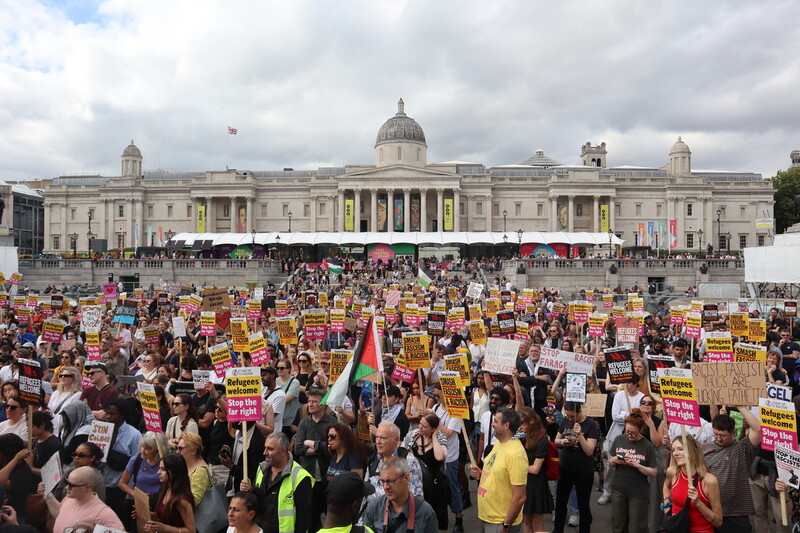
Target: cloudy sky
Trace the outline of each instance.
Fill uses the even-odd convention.
[[[581,144],[607,142],[609,165],[662,166],[678,134],[691,146],[694,168],[757,171],[768,177],[789,166],[789,152],[800,147],[800,1],[784,0],[698,2],[694,0],[585,2],[425,0],[411,1],[118,0],[0,0],[0,180],[37,179],[80,173],[119,174],[119,156],[132,137],[144,154],[144,169],[169,168],[190,172],[230,167],[257,170],[372,163],[375,136],[381,124],[396,112],[397,99],[404,98],[407,113],[423,126],[429,147],[428,161],[468,160],[493,165],[520,163],[538,148],[563,163],[578,164]],[[227,124],[240,130],[236,137],[226,135]]]

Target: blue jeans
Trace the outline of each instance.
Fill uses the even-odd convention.
[[[445,463],[445,471],[449,482],[451,493],[451,498],[450,505],[451,511],[455,514],[459,514],[463,512],[463,503],[462,496],[458,479],[458,471],[459,465],[458,461]]]

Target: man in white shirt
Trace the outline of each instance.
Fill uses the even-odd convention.
[[[274,417],[273,433],[282,431],[283,425],[283,416],[285,411],[286,395],[282,389],[276,386],[277,370],[271,366],[261,367],[261,379],[264,387],[263,391],[264,403],[264,412],[266,412],[268,405],[272,410]]]

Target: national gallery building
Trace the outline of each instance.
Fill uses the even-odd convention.
[[[251,170],[237,169],[182,172],[157,170],[143,171],[143,153],[133,142],[122,151],[120,176],[64,176],[53,179],[45,188],[45,253],[85,252],[119,248],[161,247],[169,238],[180,234],[203,235],[238,234],[268,247],[278,235],[306,233],[329,236],[320,242],[347,243],[347,233],[392,233],[385,242],[401,248],[404,241],[418,242],[412,234],[437,233],[436,242],[447,243],[450,232],[456,244],[481,233],[501,232],[509,244],[518,244],[518,235],[540,233],[591,234],[586,243],[609,242],[603,235],[616,236],[628,246],[639,245],[665,250],[705,250],[710,243],[716,251],[768,244],[769,228],[755,221],[773,218],[773,189],[758,173],[692,169],[690,148],[679,138],[669,150],[663,167],[609,167],[606,143],[580,146],[580,165],[565,164],[547,157],[541,149],[520,163],[488,167],[480,163],[458,161],[427,163],[427,140],[421,126],[406,113],[401,99],[394,114],[377,130],[373,163],[302,170]],[[524,253],[541,243],[522,243]],[[577,242],[565,235],[564,243]]]

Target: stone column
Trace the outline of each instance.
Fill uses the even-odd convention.
[[[671,238],[670,235],[670,228],[669,221],[674,219],[674,211],[673,196],[668,196],[665,198],[666,202],[666,249],[669,250],[669,246]],[[698,237],[695,237],[695,246],[699,246],[699,242],[697,241]],[[686,244],[678,242],[679,247]],[[702,227],[702,221],[701,223],[701,229]]]
[[[198,207],[200,203],[198,197],[192,197],[192,216],[190,220],[190,224],[191,226],[189,231],[193,233],[196,232],[197,227]]]
[[[106,199],[102,199],[103,209],[103,213],[102,222],[99,224],[101,229],[99,237],[101,239],[106,238],[109,248],[111,244],[111,236],[113,233],[112,222],[114,217],[109,215],[110,207],[110,200]],[[111,215],[113,215],[112,211]]]
[[[492,222],[492,201],[491,194],[486,194],[488,195],[484,195],[484,202],[486,222],[486,231],[489,232],[493,231]]]
[[[615,195],[609,195],[609,226],[611,230],[615,233],[619,232],[616,227],[615,212],[616,212]]]
[[[679,216],[675,218],[677,218],[677,236],[680,242],[685,243],[685,231],[686,227],[685,220],[685,198],[681,197],[678,200],[678,210]],[[715,245],[715,251],[717,248],[716,243]]]
[[[574,201],[575,195],[568,195],[568,231],[573,233],[574,229]]]
[[[317,196],[310,196],[310,214],[309,227],[309,231],[313,232],[317,232],[316,225],[317,203]]]
[[[474,195],[467,195],[466,210],[467,208],[467,227],[466,231],[474,231],[473,224],[473,215],[474,207],[473,203],[474,199]]]
[[[338,204],[337,208],[338,212],[338,232],[345,232],[345,192],[342,188],[338,192]],[[331,227],[331,231],[334,231],[334,227],[332,222]]]
[[[206,232],[211,233],[216,231],[216,215],[214,211],[214,206],[213,197],[205,197],[206,211]]]
[[[393,189],[388,189],[385,191],[386,195],[387,214],[386,215],[387,219],[386,226],[386,232],[393,232],[393,222],[394,224],[393,213],[394,213],[393,206],[395,193]]]
[[[459,189],[454,189],[453,192],[454,214],[454,231],[457,232],[461,231],[460,228],[460,193]]]
[[[377,231],[377,196],[378,190],[374,188],[370,189],[371,196],[371,200],[370,209],[371,209],[370,216],[370,222],[369,231],[373,232]]]
[[[125,237],[125,241],[124,246],[127,247],[129,243],[133,243],[133,239],[132,235],[134,230],[132,220],[133,222],[133,216],[134,202],[131,198],[128,203],[126,211],[126,220]]]
[[[551,203],[550,212],[550,231],[554,232],[557,231],[558,225],[558,196],[554,195],[549,197]]]
[[[254,207],[254,197],[247,197],[247,226],[245,230],[250,233],[253,229],[257,229],[255,222],[256,218],[253,211]]]
[[[328,227],[328,231],[332,232],[336,231],[335,226],[335,219],[334,215],[336,196],[332,195],[327,195],[328,209],[328,214],[329,220]]]
[[[410,188],[403,188],[404,196],[404,205],[403,209],[404,215],[403,219],[404,221],[404,232],[410,232],[410,206],[411,192]]]
[[[427,232],[427,189],[420,189],[420,232]]]
[[[237,197],[234,196],[230,198],[230,205],[229,209],[230,215],[230,232],[235,234],[236,230],[236,223],[238,218],[237,205]]]
[[[599,205],[600,195],[593,195],[593,222],[592,226],[594,232],[600,232],[600,220]]]
[[[703,198],[703,223],[706,227],[704,229],[704,234],[710,236],[713,232],[713,226],[716,219],[716,213],[712,211],[713,204],[710,198]],[[756,218],[759,216],[756,212]],[[711,242],[710,240],[705,242]],[[715,247],[716,250],[716,244]]]
[[[354,191],[354,197],[355,201],[354,210],[354,232],[360,232],[361,208],[361,189],[357,187]]]
[[[443,192],[444,192],[442,188],[436,188],[437,196],[437,231],[440,232],[444,231],[443,222],[444,221],[443,214]]]
[[[70,248],[70,243],[68,238],[67,225],[67,204],[63,202],[58,203],[61,213],[61,231],[60,229],[61,236],[60,251],[64,251]]]

